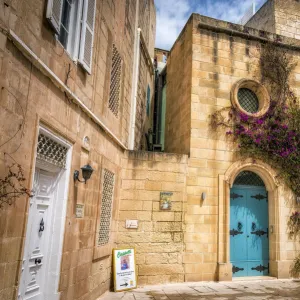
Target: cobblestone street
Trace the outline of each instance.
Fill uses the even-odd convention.
[[[109,292],[102,296],[99,300],[152,300],[178,300],[209,299],[227,300],[232,299],[246,300],[259,299],[300,299],[300,282],[291,280],[256,280],[254,281],[240,281],[216,283],[217,282],[199,283],[168,284],[157,286],[149,286],[130,291],[117,293]]]

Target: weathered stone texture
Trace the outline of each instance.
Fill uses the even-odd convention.
[[[135,31],[136,1],[110,0],[97,1],[93,55],[92,75],[88,75],[79,64],[73,62],[68,54],[56,38],[45,17],[45,6],[47,1],[38,0],[22,1],[0,1],[0,145],[9,140],[0,150],[0,177],[7,171],[7,166],[13,161],[3,153],[10,153],[13,159],[22,165],[27,180],[26,185],[30,188],[34,170],[35,153],[38,125],[43,124],[70,142],[73,147],[71,167],[71,178],[74,170],[88,163],[95,169],[93,175],[86,185],[79,184],[74,187],[73,179],[70,178],[59,290],[62,300],[70,299],[96,299],[111,287],[111,249],[114,245],[118,225],[116,221],[121,181],[121,167],[124,150],[114,141],[44,75],[23,55],[7,37],[7,30],[12,29],[24,42],[81,100],[123,143],[127,146],[132,90],[133,48]],[[0,298],[6,300],[15,299],[18,289],[28,213],[28,199],[20,198],[13,206],[0,210]],[[113,218],[109,245],[105,247],[97,247],[99,208],[101,201],[101,173],[104,167],[112,170],[116,175]],[[113,115],[108,106],[111,63],[111,50],[114,43],[122,58],[122,89],[118,119]],[[147,31],[146,47],[153,47],[155,30],[155,10],[153,1],[148,1],[144,8],[149,13],[138,16],[153,29]],[[153,91],[153,82],[149,68],[144,68],[139,84],[146,92],[148,83]],[[75,203],[85,204],[85,216],[81,219],[75,219]],[[146,200],[138,216],[145,221],[151,219],[148,215],[149,207]],[[138,110],[145,110],[145,93],[138,103]],[[83,139],[87,135],[90,139],[89,150],[84,146]],[[25,127],[19,129],[25,115]],[[160,236],[154,236],[152,240],[161,240]]]
[[[247,23],[246,26],[278,34],[287,37],[291,38],[300,39],[300,25],[299,21],[300,17],[300,5],[299,1],[295,0],[268,0],[262,7]]]
[[[167,100],[166,104],[167,108],[166,113],[165,130],[165,152],[190,154],[190,141],[191,121],[189,117],[191,109],[191,93],[192,85],[191,80],[192,64],[192,34],[191,19],[189,21],[181,33],[168,55],[167,66]]]
[[[184,249],[182,215],[184,214],[185,192],[185,182],[187,167],[187,156],[183,155],[173,155],[161,153],[143,152],[128,152],[122,161],[123,168],[122,177],[122,184],[118,231],[118,245],[123,247],[134,246],[137,252],[137,260],[139,284],[152,284],[164,282],[177,282],[183,280],[182,254]],[[169,211],[162,211],[159,207],[160,192],[163,191],[173,192],[172,201],[172,209]],[[126,219],[137,219],[139,224],[137,229],[125,229],[125,223]]]
[[[167,75],[168,79],[167,94],[168,100],[172,106],[167,114],[171,129],[181,132],[182,128],[178,124],[182,112],[187,106],[187,114],[185,121],[190,127],[177,146],[173,148],[171,138],[167,141],[167,148],[179,153],[190,153],[186,185],[187,203],[186,201],[184,236],[185,251],[183,257],[185,280],[190,281],[228,279],[228,266],[221,268],[218,262],[228,261],[229,253],[228,232],[223,230],[228,224],[228,204],[223,203],[228,190],[223,191],[222,177],[238,158],[234,149],[237,147],[226,139],[224,130],[212,131],[210,124],[210,115],[218,109],[230,106],[230,94],[234,83],[243,78],[259,80],[260,76],[259,32],[251,29],[249,33],[255,37],[253,39],[243,38],[237,34],[230,34],[231,30],[243,32],[244,27],[211,19],[198,15],[193,15],[187,24],[183,32],[169,53]],[[286,219],[294,204],[285,205],[277,203],[270,207],[270,224],[284,228],[279,235],[270,237],[270,259],[273,263],[277,259],[282,260],[281,269],[277,269],[278,276],[287,276],[291,260],[296,255],[294,242],[286,240]],[[285,211],[285,215],[280,221],[276,220],[275,212],[282,205],[281,212]],[[294,81],[299,71],[297,67],[292,75],[292,86],[297,89],[298,84]],[[191,78],[187,79],[186,65],[192,68]],[[182,83],[188,80],[191,88],[182,89]],[[282,252],[276,248],[276,240],[282,242]],[[188,141],[188,152],[181,147]],[[202,202],[201,197],[202,193],[206,193],[206,199]],[[188,48],[192,48],[189,54],[183,55]],[[186,38],[192,31],[192,40]],[[173,217],[169,214],[163,217],[169,219]],[[176,139],[176,133],[172,133],[172,139]],[[291,51],[296,60],[298,55]],[[190,102],[190,106],[186,102],[182,103],[183,99]],[[289,41],[282,36],[284,43]],[[204,25],[210,26],[209,31]],[[283,192],[288,197],[288,191]],[[270,200],[274,196],[270,193]],[[178,83],[174,87],[173,82]],[[180,60],[185,59],[184,63]]]

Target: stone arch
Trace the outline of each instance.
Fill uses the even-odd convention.
[[[225,181],[229,183],[229,184],[231,188],[235,179],[239,173],[245,170],[251,171],[259,175],[264,182],[267,190],[269,192],[275,189],[279,186],[279,182],[276,178],[276,173],[270,166],[265,163],[261,161],[257,161],[253,162],[253,160],[248,159],[243,161],[238,161],[234,163],[229,167],[225,173],[224,178]]]
[[[225,174],[219,175],[219,192],[218,229],[218,273],[219,281],[228,280],[232,280],[232,266],[230,262],[230,240],[229,236],[230,203],[230,189],[239,173],[245,170],[253,172],[260,176],[264,182],[268,192],[269,202],[269,228],[271,228],[270,241],[270,275],[276,277],[281,277],[280,270],[280,255],[281,251],[280,236],[280,231],[279,227],[280,220],[278,195],[278,191],[281,186],[276,177],[276,172],[267,164],[259,160],[255,161],[252,158],[235,162],[226,170]]]

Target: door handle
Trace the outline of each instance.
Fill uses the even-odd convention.
[[[35,263],[36,265],[41,263],[41,259],[35,259]]]
[[[44,230],[44,224],[43,217],[39,225],[40,227],[39,228],[39,232],[43,232]]]

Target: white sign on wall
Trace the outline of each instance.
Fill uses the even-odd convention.
[[[114,288],[115,292],[117,292],[135,288],[137,287],[136,265],[135,264],[135,248],[125,248],[123,249],[113,249],[114,276]]]

